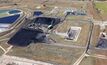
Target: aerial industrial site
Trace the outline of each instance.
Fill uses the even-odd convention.
[[[106,65],[107,63],[107,0],[0,0],[0,65]]]

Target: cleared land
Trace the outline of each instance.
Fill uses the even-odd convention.
[[[107,50],[99,49],[90,49],[89,52],[90,53],[93,55],[97,54],[102,55],[103,55],[107,56]]]
[[[36,60],[41,61],[47,62],[57,65],[70,65],[74,63],[79,57],[83,52],[84,50],[83,49],[69,48],[65,47],[53,46],[42,44],[31,44],[30,46],[22,48],[20,47],[13,47],[13,49],[7,54],[21,57],[23,57]]]
[[[107,60],[106,59],[102,59],[91,57],[87,57],[83,59],[83,61],[79,64],[82,65],[103,65],[107,64]]]
[[[98,41],[101,30],[100,31],[100,26],[98,25],[94,25],[92,34],[91,41],[91,45],[96,46]]]
[[[81,65],[95,65],[94,62],[96,61],[91,57],[85,57],[80,64]],[[99,65],[99,64],[98,63],[98,65]]]
[[[75,41],[64,39],[66,38],[60,35],[54,34],[56,33],[51,33],[50,36],[52,39],[56,41],[56,43],[59,43],[67,45],[71,45],[84,46],[87,44],[88,37],[90,30],[90,23],[86,21],[73,21],[68,19],[65,21],[61,24],[60,24],[56,30],[57,31],[60,33],[66,33],[72,25],[73,26],[81,27],[81,32],[80,33],[77,41]],[[84,41],[83,42],[83,40],[84,40]]]
[[[88,2],[87,5],[87,11],[89,16],[96,20],[102,20],[98,17],[100,16],[98,15],[94,6],[92,2]]]
[[[0,47],[0,57],[4,52]]]
[[[103,65],[107,64],[107,59],[99,59],[97,58],[95,62],[95,65]]]

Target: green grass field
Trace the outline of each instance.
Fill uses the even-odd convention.
[[[107,2],[97,2],[95,3],[96,7],[97,8],[101,10],[103,14],[107,14]]]

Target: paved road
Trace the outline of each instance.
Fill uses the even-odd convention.
[[[73,65],[79,65],[84,58],[87,54],[87,52],[89,48],[91,37],[93,29],[93,22],[91,22],[92,21],[93,21],[91,17],[90,16],[90,21],[91,19],[90,24],[92,24],[90,26],[90,30],[88,39],[86,47],[84,52],[83,53]],[[85,7],[87,8],[88,6],[88,2],[87,2]]]
[[[86,55],[86,52],[84,52],[79,58],[73,65],[79,65]]]
[[[12,48],[14,46],[10,45],[12,46],[8,47],[4,54],[2,56],[7,54]]]
[[[6,51],[1,45],[0,47],[5,53]]]

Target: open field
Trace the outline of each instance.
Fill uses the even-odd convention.
[[[66,38],[60,35],[54,34],[56,33],[52,33],[51,32],[50,37],[58,43],[64,44],[67,45],[71,45],[84,46],[87,44],[88,37],[90,29],[90,23],[86,21],[77,21],[67,20],[65,21],[61,24],[60,24],[56,30],[57,31],[61,33],[66,33],[72,25],[73,26],[81,27],[81,31],[77,41],[68,40],[64,39]],[[83,40],[84,40],[84,41],[83,42]]]
[[[91,39],[91,45],[96,46],[98,41],[101,30],[100,31],[100,26],[98,25],[94,25],[94,26]]]
[[[107,16],[107,9],[106,5],[107,7],[107,2],[97,2],[95,3],[96,9],[97,7],[100,11],[101,9],[101,14],[104,14],[102,15],[106,14]]]
[[[4,53],[2,49],[0,47],[0,56]]]
[[[27,0],[23,0],[19,3],[27,2],[24,4],[29,5],[32,3],[32,6],[34,6],[42,4],[46,4],[48,7],[48,5],[55,6],[53,5],[58,6],[60,6],[64,7],[68,6],[72,6],[80,8],[84,5],[84,2],[80,2],[70,1],[62,1],[64,0],[60,1],[61,0],[57,1],[59,0],[53,0],[45,1],[35,0],[31,1]],[[35,3],[35,4],[34,5],[34,3]],[[71,4],[72,3],[74,4]],[[61,5],[59,5],[59,4],[60,4]]]
[[[107,59],[100,59],[96,58],[95,65],[103,65],[107,64]]]
[[[98,55],[103,55],[107,56],[107,50],[101,49],[93,49],[95,48],[91,49],[90,48],[89,53],[91,53],[91,55],[100,54]]]
[[[102,59],[91,57],[87,57],[83,59],[83,61],[79,64],[82,65],[103,65],[107,64],[107,60],[106,59]]]
[[[74,63],[79,57],[83,52],[85,50],[81,49],[71,48],[55,46],[46,45],[40,44],[31,44],[30,46],[22,48],[20,47],[13,47],[11,51],[7,54],[10,55],[12,55],[16,56],[23,57],[36,60],[41,61],[52,63],[56,65],[69,65]]]
[[[97,13],[96,14],[96,9],[94,7],[92,2],[88,2],[87,5],[87,11],[88,15],[94,19],[100,20],[100,19]]]
[[[96,2],[95,5],[96,9],[97,8],[100,15],[103,20],[107,20],[107,2]]]
[[[85,57],[80,64],[81,65],[95,65],[94,62],[96,61],[91,57]]]
[[[39,0],[31,0],[33,1],[27,0],[17,0],[19,1],[16,0],[12,1],[14,0],[10,0],[14,3],[12,4],[8,4],[7,2],[8,6],[9,6],[9,5],[13,7],[22,8],[30,8],[28,9],[36,10],[36,7],[39,6],[43,7],[44,9],[47,8],[51,7],[55,7],[55,6],[63,8],[67,8],[72,7],[82,9],[80,8],[86,9],[84,7],[85,3],[81,1],[80,2],[78,1],[79,2],[72,1],[68,0],[70,1],[67,1],[63,0],[65,1],[61,0],[62,1],[58,0],[50,0],[46,1],[42,0],[43,1]],[[44,3],[46,6],[45,8],[43,6]],[[17,3],[17,5],[13,5],[16,3]],[[32,7],[31,5],[32,3]],[[15,3],[15,1],[16,1],[16,2]],[[71,3],[72,3],[72,4],[71,5]],[[60,5],[59,6],[59,4],[60,4]],[[2,8],[2,5],[1,6]],[[7,7],[7,6],[6,5],[6,7]],[[4,8],[5,8],[5,7],[4,6]]]
[[[81,61],[80,65],[103,65],[107,64],[107,59],[102,59],[91,57],[88,57],[84,58],[82,62]]]
[[[46,3],[46,4],[51,5],[53,5],[66,8],[69,7],[73,7],[81,9],[85,4],[83,3],[85,2],[80,2],[70,1],[72,2],[64,1],[65,2],[61,1],[57,1],[53,3],[51,2]],[[71,5],[71,3],[72,3],[72,4]],[[60,4],[60,5],[59,6],[59,4]]]
[[[101,20],[99,21],[105,20],[103,21],[107,20],[106,17],[107,19],[107,10],[106,12],[107,8],[106,10],[107,3],[106,5],[107,2],[94,2],[94,4],[91,0],[89,3],[88,1],[87,7],[87,11],[89,16],[93,18],[95,20]],[[104,3],[104,4],[103,5],[103,3]]]

